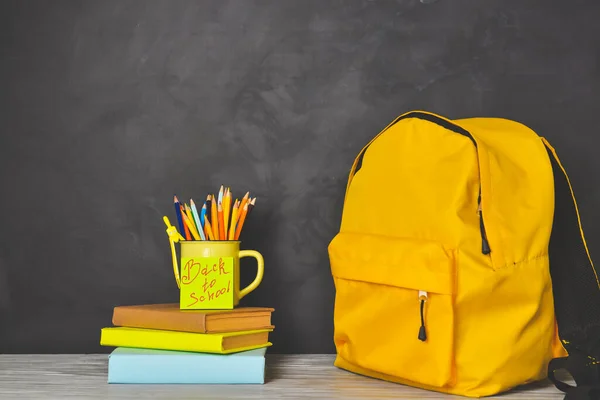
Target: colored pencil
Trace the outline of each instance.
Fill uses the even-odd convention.
[[[190,217],[192,224],[193,222],[193,216],[191,210],[191,208],[186,204],[188,203],[184,203],[184,208],[185,214],[189,219]]]
[[[206,227],[206,222],[210,222],[211,220],[210,214],[211,212],[211,197],[209,193],[205,202],[206,210],[204,220],[200,222],[203,224],[203,227]],[[205,228],[205,232],[206,234],[206,230]],[[212,227],[211,230],[212,232]]]
[[[248,209],[248,204],[247,202],[240,214],[236,229],[235,240],[238,240],[240,236],[241,231],[247,215]]]
[[[203,205],[203,206],[200,213],[200,223],[203,228],[205,224],[205,219],[207,210],[206,205],[206,201]]]
[[[250,201],[248,203],[248,212],[246,217],[248,217],[250,214],[255,205],[256,199],[256,197],[255,197]]]
[[[209,240],[214,240],[213,232],[210,221],[208,218],[205,220],[205,224],[204,228],[206,236],[208,239]]]
[[[211,222],[214,240],[219,240],[219,231],[218,220],[217,207],[217,203],[214,195],[212,195],[211,204]]]
[[[174,195],[174,205],[177,219],[180,231],[180,233],[183,237],[184,233],[184,228],[183,221],[181,215],[180,203],[176,195]]]
[[[219,203],[218,206],[218,210],[219,230],[219,240],[226,240],[225,233],[225,226],[224,221],[223,208],[221,203]]]
[[[225,236],[224,240],[227,240],[229,229],[228,230],[229,225],[231,208],[231,193],[229,188],[228,187],[225,191],[223,205],[224,227]]]
[[[210,193],[207,197],[205,204],[206,204],[206,213],[205,218],[211,219],[210,212],[211,214],[211,197]],[[204,224],[204,221],[203,222]]]
[[[242,199],[239,208],[241,213],[241,211],[245,206],[249,198],[249,192],[247,192]]]
[[[176,195],[174,195],[174,206],[182,239],[189,240],[216,240],[220,241],[239,240],[246,220],[255,207],[257,198],[251,196],[248,190],[241,199],[234,199],[231,188],[221,185],[217,194],[208,194],[199,213],[196,203],[191,198],[189,204],[180,202]]]
[[[200,240],[200,236],[199,236],[191,207],[184,203],[184,209],[185,211],[184,216],[187,216],[189,223],[187,224],[191,234],[194,238],[196,240]],[[194,236],[194,234],[194,229],[198,235]],[[184,224],[185,222],[185,217],[184,219]],[[198,237],[197,239],[195,238]]]
[[[217,204],[222,204],[223,200],[223,196],[224,192],[223,193],[224,188],[222,184],[221,186],[218,193]]]
[[[184,222],[184,226],[185,236],[186,240],[191,240],[192,237],[186,224]],[[182,216],[182,222],[183,220],[183,215],[185,212],[183,206],[180,202],[180,212]]]
[[[190,199],[190,203],[191,209],[193,215],[197,230],[201,239],[202,240],[206,240],[203,229],[197,210],[195,203],[194,203],[193,199]]]
[[[235,236],[236,224],[238,217],[239,205],[239,201],[237,198],[234,203],[232,211],[231,224],[228,235],[228,240],[234,240]]]
[[[196,240],[200,240],[200,237],[192,221],[186,213],[185,213],[181,216],[183,216],[184,222],[188,228],[189,231],[194,238]]]

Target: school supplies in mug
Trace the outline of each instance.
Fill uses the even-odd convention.
[[[180,309],[231,309],[239,304],[239,300],[258,287],[262,280],[264,272],[264,260],[261,254],[254,250],[240,250],[240,241],[187,241],[175,230],[166,216],[162,218],[166,224],[171,246],[174,273],[180,292]],[[240,277],[239,260],[244,257],[254,257],[257,261],[257,275],[251,284],[240,290]],[[180,263],[178,266],[174,245],[179,241],[181,248]]]
[[[235,199],[232,205],[233,196],[230,188],[221,187],[217,196],[209,194],[199,213],[194,200],[190,198],[190,205],[180,202],[178,198],[174,195],[174,202],[175,214],[180,233],[185,240],[239,240],[246,220],[256,203],[256,198],[249,197],[249,191],[241,200]]]
[[[174,275],[180,291],[180,309],[231,309],[239,304],[240,299],[255,289],[261,282],[264,270],[264,260],[259,252],[252,250],[240,250],[240,236],[244,224],[257,199],[251,198],[248,191],[243,198],[232,203],[233,196],[230,188],[221,187],[217,196],[209,194],[199,214],[194,200],[190,199],[190,205],[181,202],[174,195],[174,206],[179,232],[164,215],[163,220],[166,225],[171,249]],[[240,290],[239,273],[239,258],[250,256],[256,258],[258,266],[254,282]],[[178,263],[175,247],[175,243],[180,243],[180,259]]]

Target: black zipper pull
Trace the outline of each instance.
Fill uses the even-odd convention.
[[[487,255],[491,253],[491,251],[487,237],[485,228],[484,223],[482,211],[481,203],[479,203],[478,209],[480,224],[480,230],[482,241],[482,254]]]
[[[423,291],[419,291],[420,307],[420,314],[421,324],[418,335],[418,339],[421,341],[426,341],[427,337],[424,320],[424,305],[428,297],[428,296],[427,292]]]

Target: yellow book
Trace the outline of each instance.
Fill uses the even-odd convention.
[[[101,330],[100,345],[114,347],[126,347],[195,352],[225,354],[272,346],[267,337],[273,329],[268,329],[221,333],[198,333],[160,330],[122,327],[108,327]]]

